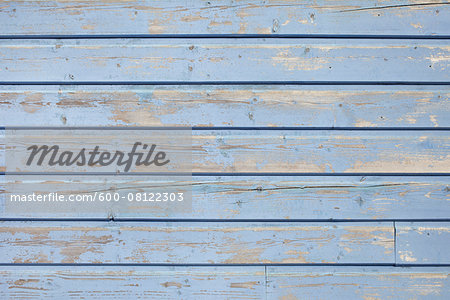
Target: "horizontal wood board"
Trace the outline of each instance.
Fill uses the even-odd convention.
[[[373,131],[331,130],[211,130],[196,130],[192,132],[192,148],[185,150],[192,154],[192,172],[209,173],[223,172],[232,173],[348,173],[406,173],[447,173],[450,169],[450,136],[448,131],[432,131],[428,130],[412,131]],[[68,149],[79,150],[84,147],[94,148],[96,144],[94,140],[89,141],[69,135],[58,140],[61,145],[67,145]],[[0,168],[4,168],[4,151],[0,151]],[[10,172],[27,172],[23,169],[6,170]],[[180,163],[184,170],[191,165]],[[0,147],[5,144],[4,137],[0,142]],[[60,168],[52,171],[63,172]]]
[[[333,299],[337,297],[357,299],[397,299],[422,298],[445,299],[449,292],[449,270],[441,267],[406,268],[380,267],[269,267],[260,266],[238,267],[188,267],[106,266],[33,266],[5,266],[0,272],[0,296],[7,298],[50,299],[63,298],[77,299],[81,297],[119,299],[134,297],[168,299],[231,299],[278,299],[306,299],[310,298]]]
[[[94,210],[83,206],[64,209],[64,203],[61,210],[43,211],[40,207],[41,203],[30,203],[22,204],[22,209],[9,210],[3,201],[9,201],[4,194],[0,194],[4,208],[0,214],[4,218],[51,218],[74,218],[87,219],[91,218],[136,219],[178,219],[182,220],[197,219],[246,220],[356,220],[373,220],[448,219],[450,212],[449,202],[450,198],[449,186],[450,180],[447,176],[416,176],[412,177],[404,176],[389,177],[385,176],[207,176],[194,176],[191,183],[185,185],[155,181],[151,176],[95,176],[51,175],[28,175],[24,176],[0,176],[0,190],[14,189],[15,193],[25,193],[31,190],[44,193],[53,192],[63,195],[69,195],[101,193],[118,194],[125,197],[125,201],[114,203],[97,203]],[[177,190],[192,189],[192,200],[190,205],[181,205],[170,203],[140,203],[126,201],[128,193],[150,193],[167,186],[177,186]]]
[[[449,269],[444,267],[432,268],[424,267],[418,268],[384,267],[365,267],[361,268],[349,267],[330,268],[284,267],[269,267],[267,269],[267,298],[284,299],[333,299],[340,298],[365,299],[447,299],[450,292],[449,283],[450,274]]]
[[[382,128],[391,127],[411,128],[424,127],[450,127],[450,90],[448,86],[356,86],[254,85],[211,85],[189,86],[184,85],[128,86],[12,86],[2,85],[0,89],[0,118],[2,126],[179,126],[206,127],[364,127]]]
[[[31,40],[0,40],[0,82],[79,82],[224,82],[313,81],[338,82],[342,81],[395,82],[448,82],[450,78],[447,70],[449,61],[450,49],[446,40],[389,40],[357,39],[228,39],[88,39],[66,40],[43,39]]]
[[[217,264],[330,263],[394,263],[394,227],[392,222],[376,223],[324,223],[320,224],[300,223],[275,223],[265,222],[253,223],[243,222],[237,223],[155,222],[129,222],[125,223],[91,222],[76,223],[68,222],[52,222],[36,221],[32,222],[2,221],[0,225],[0,251],[1,263],[101,263],[196,264]]]
[[[100,0],[88,1],[1,1],[0,21],[1,35],[116,35],[139,34],[149,35],[168,34],[322,34],[385,35],[449,35],[450,15],[447,1],[426,0],[416,1],[399,0],[389,1],[362,0],[316,1],[275,0],[263,1],[252,0],[238,1],[182,1],[178,0],[162,1],[104,1]]]
[[[72,299],[86,298],[93,299],[117,299],[142,298],[175,299],[259,299],[265,298],[265,271],[263,266],[255,267],[185,267],[129,267],[125,266],[107,267],[98,266],[84,267],[75,266],[69,267],[63,267],[53,266],[49,267],[35,266],[31,267],[7,266],[0,269],[0,297],[12,299],[22,298],[35,299],[53,299],[57,298]]]
[[[448,222],[396,222],[396,262],[401,263],[428,264],[445,264],[450,265],[450,252],[448,247],[450,239],[450,227]]]

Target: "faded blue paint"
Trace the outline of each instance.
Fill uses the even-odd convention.
[[[20,298],[24,297],[45,299],[66,298],[99,298],[118,299],[141,298],[176,299],[271,299],[295,297],[302,299],[364,299],[368,297],[406,299],[415,298],[436,299],[448,299],[450,279],[449,269],[439,267],[406,268],[394,267],[298,267],[269,267],[259,266],[237,267],[201,267],[115,266],[49,266],[3,266],[0,275],[4,279],[0,284],[0,297],[5,298]],[[46,292],[39,292],[44,287]]]
[[[450,222],[395,222],[396,232],[396,259],[397,263],[414,264],[450,264],[450,253],[449,249],[450,243]],[[444,210],[448,205],[442,205]],[[448,188],[445,189],[448,195]]]
[[[447,39],[434,40],[413,38],[450,35],[450,9],[447,1],[318,0],[313,2],[292,0],[248,1],[101,1],[0,1],[0,35],[115,35],[118,39],[0,39],[0,81],[71,82],[151,81],[160,82],[219,81],[217,86],[0,86],[0,126],[117,126],[316,127],[400,127],[396,131],[212,130],[193,132],[197,148],[194,159],[200,172],[268,172],[263,176],[195,176],[193,210],[135,209],[135,214],[105,207],[105,211],[40,215],[28,210],[19,215],[1,214],[1,218],[24,218],[0,223],[0,263],[30,263],[30,266],[4,265],[0,270],[0,298],[111,298],[222,299],[237,298],[271,299],[322,298],[328,299],[417,298],[447,299],[449,294],[449,221],[449,177],[353,176],[273,176],[274,172],[355,173],[449,173],[449,131],[406,130],[413,127],[450,127],[448,86],[285,86],[285,81],[367,81],[375,83],[390,81],[449,82],[449,44]],[[43,191],[59,179],[58,190],[97,190],[111,187],[131,191],[146,189],[150,181],[140,176],[125,182],[116,177],[105,182],[93,177],[68,178],[40,176],[17,184],[29,185],[32,179]],[[120,39],[135,34],[150,36],[160,34],[315,34],[324,35],[322,39],[220,39]],[[220,81],[278,81],[280,86],[220,86]],[[338,35],[400,35],[411,39],[330,39]],[[105,217],[155,219],[159,222],[94,222],[82,219]],[[274,263],[358,263],[360,267],[332,266],[270,266]],[[368,267],[369,263],[436,264],[435,268]],[[121,266],[116,263],[180,263],[179,267]],[[72,217],[76,221],[30,221],[37,217]],[[4,166],[4,130],[0,130],[0,172]],[[68,263],[74,266],[39,266],[35,263]],[[77,263],[111,263],[115,266],[81,266]],[[238,263],[242,266],[213,267],[213,263]],[[306,222],[267,222],[276,219],[298,219]],[[353,222],[314,222],[335,218]],[[161,96],[161,92],[179,91],[177,96]],[[442,222],[398,222],[416,219]],[[205,263],[198,268],[186,264]],[[2,190],[6,177],[0,176]],[[236,218],[244,222],[225,222]]]
[[[267,299],[297,297],[301,299],[392,299],[447,299],[450,292],[450,272],[448,268],[439,267],[435,268],[424,267],[418,268],[384,267],[267,267]]]
[[[292,127],[450,127],[450,90],[448,86],[301,86],[284,85],[258,86],[253,85],[237,86],[204,85],[200,86],[24,86],[5,86],[0,86],[0,99],[2,106],[0,117],[2,126],[200,126],[249,127],[253,126]]]
[[[4,247],[0,247],[0,263],[6,264],[13,263],[120,263],[137,264],[142,263],[165,264],[273,264],[288,263],[292,264],[349,263],[359,264],[370,263],[394,263],[394,228],[392,222],[327,223],[255,222],[98,222],[87,221],[77,225],[72,222],[53,222],[37,221],[31,222],[5,221],[0,223],[0,238],[3,242]],[[22,241],[33,241],[26,244]]]
[[[396,0],[385,1],[367,0],[337,0],[333,1],[319,0],[313,2],[292,0],[272,0],[267,2],[256,0],[249,0],[236,2],[231,0],[191,1],[170,0],[162,1],[112,1],[92,0],[88,2],[70,1],[4,1],[0,13],[0,22],[1,34],[18,35],[61,34],[65,35],[82,34],[256,34],[309,34],[406,35],[448,35],[450,26],[450,11],[446,1],[426,0],[418,1]]]
[[[396,81],[445,82],[450,80],[450,76],[447,70],[450,53],[447,40],[405,40],[315,39],[129,39],[53,40],[0,40],[0,81],[5,82],[15,81],[58,82],[152,81],[156,82],[175,81],[319,81]]]
[[[139,204],[128,203],[117,205],[103,204],[95,210],[87,211],[82,207],[78,210],[59,212],[37,212],[32,209],[26,210],[4,213],[0,217],[9,218],[74,218],[85,219],[92,218],[139,219],[146,218],[163,220],[168,219],[188,219],[255,220],[273,219],[284,220],[294,219],[309,220],[346,219],[350,220],[385,219],[446,219],[450,214],[448,203],[448,176],[419,177],[397,176],[396,177],[382,176],[259,176],[194,176],[192,190],[193,197],[191,210],[181,206],[172,206],[150,205],[143,207]],[[82,193],[100,191],[112,191],[123,194],[136,191],[151,192],[156,183],[147,176],[103,176],[99,178],[95,176],[29,175],[15,185],[17,190],[30,189],[31,184],[35,185],[36,189],[61,193]],[[0,176],[0,190],[5,189],[5,176]],[[0,194],[0,199],[4,198],[4,194]],[[124,205],[127,209],[120,209]]]

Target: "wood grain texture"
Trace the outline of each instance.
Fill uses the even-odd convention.
[[[445,299],[449,292],[449,271],[445,268],[427,268],[359,267],[268,267],[266,273],[264,267],[197,267],[95,266],[33,266],[3,266],[0,272],[0,297],[5,298],[49,299],[62,298],[68,299],[91,298],[126,299],[135,298],[182,299],[313,299],[344,299],[401,299],[420,298]]]
[[[264,267],[165,267],[127,267],[123,266],[107,267],[99,266],[67,267],[55,266],[47,267],[35,266],[31,267],[10,266],[0,268],[0,298],[6,299],[113,299],[263,299],[265,295],[265,286]]]
[[[123,82],[150,81],[154,82],[175,81],[189,82],[196,81],[208,82],[215,81],[372,81],[391,81],[444,82],[450,79],[448,69],[450,58],[450,49],[446,40],[383,40],[333,39],[135,39],[80,39],[76,40],[0,40],[0,81],[5,82],[21,81],[50,82],[116,81]]]
[[[448,131],[389,131],[307,130],[195,130],[192,134],[192,148],[185,151],[192,151],[193,172],[249,172],[260,173],[275,172],[298,173],[368,173],[399,173],[403,172],[414,173],[446,173],[450,168],[450,136]],[[61,145],[67,145],[67,149],[79,150],[84,147],[93,149],[96,143],[92,140],[88,142],[80,136],[67,136],[66,140],[61,138]],[[4,161],[4,151],[0,151],[0,162]],[[181,163],[179,167],[188,167]],[[7,170],[8,172],[25,170]],[[65,171],[53,168],[54,171]],[[0,144],[5,144],[4,138]]]
[[[258,223],[238,222],[234,223],[156,222],[85,222],[81,223],[65,222],[37,222],[1,221],[0,226],[0,258],[2,263],[159,263],[193,264],[198,263],[212,264],[293,263],[393,263],[395,255],[394,250],[394,230],[392,222],[376,223],[323,223],[319,224],[303,223]]]
[[[403,173],[448,173],[450,169],[450,130],[422,130],[426,127],[450,127],[449,86],[389,86],[377,84],[389,82],[449,83],[450,47],[446,37],[450,34],[450,2],[442,0],[323,0],[311,1],[277,0],[198,1],[76,0],[36,1],[0,0],[0,121],[0,126],[167,126],[240,127],[227,130],[201,128],[192,133],[193,182],[181,182],[181,188],[193,190],[193,200],[187,207],[129,203],[61,211],[55,208],[44,211],[32,206],[8,211],[6,195],[10,188],[47,192],[80,193],[97,191],[148,192],[157,187],[170,185],[141,176],[94,176],[26,175],[11,183],[9,175],[0,177],[0,298],[243,299],[401,299],[420,298],[447,299],[450,294],[449,269],[449,176],[393,176]],[[5,161],[5,149],[12,149],[0,129],[0,172],[8,171]],[[64,143],[75,149],[94,144],[67,135]],[[325,130],[331,127],[396,127],[391,130]],[[270,35],[274,38],[224,38],[228,35]],[[293,173],[333,175],[359,173],[369,176],[300,176]],[[369,82],[367,86],[327,85],[334,82]],[[304,38],[276,38],[277,34],[302,34]],[[398,35],[409,39],[381,39],[382,35]],[[52,35],[73,36],[69,39],[47,39]],[[42,85],[7,85],[11,83],[35,82]],[[335,35],[355,35],[359,38],[336,38]],[[261,130],[256,127],[283,127],[275,130]],[[302,127],[327,127],[322,130],[306,130]],[[397,173],[390,176],[371,176],[375,173]],[[301,82],[315,82],[323,85],[297,85]],[[188,38],[193,34],[218,36]],[[438,35],[442,39],[415,39]],[[110,35],[118,38],[100,38],[93,35]],[[85,81],[103,86],[79,85]],[[160,85],[130,85],[149,82]]]
[[[14,209],[4,208],[0,216],[6,218],[95,218],[180,219],[235,219],[250,220],[291,219],[304,220],[347,219],[351,220],[378,219],[445,219],[450,215],[449,192],[450,179],[446,177],[380,177],[368,176],[362,177],[350,176],[316,177],[294,176],[260,176],[256,177],[248,176],[194,176],[191,183],[183,187],[172,183],[167,186],[176,186],[177,191],[192,189],[192,198],[191,205],[175,205],[161,202],[157,203],[141,203],[122,201],[118,204],[112,203],[99,203],[93,207],[86,204],[74,207],[63,204],[58,211],[54,206],[51,210],[43,211],[41,203],[14,203]],[[62,195],[92,194],[96,192],[118,193],[126,198],[129,193],[155,192],[164,183],[156,182],[147,176],[96,176],[28,175],[0,177],[0,190],[4,190],[6,179],[8,188],[16,194],[25,194],[30,191],[46,193],[55,192]],[[2,201],[10,200],[0,193],[4,197]]]
[[[248,127],[252,126],[291,127],[415,127],[450,127],[450,91],[448,86],[294,86],[217,86],[212,85],[194,86],[163,86],[0,86],[0,118],[2,126],[203,126]]]
[[[267,267],[267,299],[381,299],[447,299],[450,292],[450,272],[448,268],[433,268],[365,267],[341,267],[337,268],[309,267]]]
[[[0,4],[2,8],[0,12],[0,26],[3,34],[15,35],[28,34],[69,34],[244,34],[417,34],[422,35],[449,34],[450,18],[447,1],[426,0],[416,1],[397,0],[391,1],[360,0],[316,1],[312,3],[307,1],[281,0],[260,1],[256,0],[234,1],[223,1],[215,0],[206,2],[173,0],[167,1],[104,1],[100,0],[88,1],[14,1],[2,0]]]
[[[433,264],[450,264],[450,253],[449,249],[450,245],[450,222],[396,222],[396,263]]]

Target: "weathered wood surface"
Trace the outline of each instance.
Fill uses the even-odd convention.
[[[40,266],[6,266],[0,268],[0,298],[5,299],[100,299],[106,298],[111,299],[258,299],[265,298],[265,270],[263,266],[236,267],[155,267],[136,267],[116,266],[112,267],[96,266],[71,267],[61,266],[44,267]]]
[[[403,172],[412,173],[447,173],[450,169],[450,136],[448,131],[390,131],[304,130],[195,130],[192,134],[192,155],[192,172],[223,172],[240,173],[244,172],[265,173],[270,172],[305,173],[368,173],[399,173]],[[95,140],[86,141],[81,137],[68,135],[65,139],[60,139],[59,143],[67,148],[79,151],[84,147],[93,149],[96,144]],[[0,163],[4,155],[4,151],[0,151]],[[6,170],[10,172],[27,170]],[[181,162],[180,167],[187,168]],[[4,138],[0,143],[4,145]]]
[[[450,127],[448,86],[403,86],[400,82],[449,83],[450,47],[446,38],[450,32],[450,7],[446,1],[369,0],[301,1],[297,0],[180,2],[99,0],[15,1],[0,0],[0,37],[22,36],[22,39],[0,39],[0,126],[165,126],[242,127],[238,130],[194,130],[192,149],[195,174],[192,185],[193,199],[190,205],[173,207],[127,203],[125,207],[105,205],[98,210],[77,209],[59,214],[56,208],[44,212],[30,206],[22,210],[8,210],[4,198],[9,176],[1,176],[0,203],[0,298],[55,298],[276,299],[383,299],[422,298],[447,299],[450,294],[449,269],[449,176],[369,176],[375,173],[448,173],[450,169],[449,130],[426,130],[422,127]],[[146,192],[156,185],[143,176],[124,177],[26,175],[11,185],[15,188],[72,193],[95,191]],[[225,38],[224,34],[302,35],[302,38]],[[275,176],[281,173],[350,174],[359,172],[362,176]],[[261,130],[253,127],[274,127],[327,127],[322,130]],[[324,130],[330,127],[391,127],[396,130]],[[3,129],[0,134],[0,171],[5,171],[5,142]],[[403,265],[429,264],[441,267],[368,267],[372,264]],[[327,85],[347,81],[372,83],[366,86]],[[76,148],[90,143],[69,137],[67,143]],[[193,34],[217,34],[211,38],[188,38]],[[52,35],[73,36],[69,39],[44,39]],[[160,85],[106,85],[110,83],[121,84],[151,83]],[[390,34],[409,39],[381,39]],[[114,218],[109,223],[86,218]],[[418,35],[429,38],[440,34],[440,39],[417,39]],[[302,264],[294,267],[276,266],[272,264]],[[176,268],[151,264],[181,264]],[[323,85],[297,85],[304,81]],[[106,84],[101,86],[78,85],[82,83]],[[377,85],[396,81],[396,86]],[[34,86],[22,85],[27,82],[42,83]],[[335,35],[358,35],[357,39],[346,37]],[[71,218],[64,221],[51,218]]]
[[[396,259],[397,263],[430,264],[450,264],[450,222],[396,222]]]
[[[220,86],[215,85],[193,86],[163,86],[0,86],[0,114],[1,126],[202,126],[240,127],[261,126],[281,127],[283,126],[298,127],[450,127],[450,91],[448,86],[254,86]]]
[[[0,263],[169,263],[188,264],[203,263],[208,264],[307,263],[393,263],[395,258],[394,247],[394,228],[392,222],[348,223],[272,223],[268,222],[250,223],[246,222],[224,223],[204,222],[200,223],[190,222],[111,222],[42,222],[1,221],[0,226]]]
[[[230,219],[253,220],[295,219],[299,220],[352,219],[356,220],[373,219],[446,219],[450,215],[449,192],[450,179],[446,177],[414,177],[334,176],[330,177],[280,176],[226,176],[222,177],[204,176],[194,176],[191,183],[183,187],[178,184],[172,184],[167,186],[176,186],[177,191],[192,188],[192,200],[190,205],[176,205],[165,203],[141,203],[122,201],[118,204],[112,203],[96,203],[95,209],[85,206],[69,207],[64,202],[59,210],[42,211],[40,203],[15,203],[16,209],[12,210],[5,208],[0,214],[4,218],[93,218],[182,219]],[[31,191],[44,193],[53,192],[60,194],[92,194],[96,192],[127,194],[131,193],[154,192],[163,184],[145,176],[96,176],[29,175],[25,176],[2,176],[0,190],[4,190],[6,179],[8,188],[18,194],[24,194]]]
[[[52,34],[56,35],[103,34],[326,34],[403,34],[422,35],[449,34],[450,16],[447,1],[426,0],[416,1],[397,0],[391,1],[360,0],[316,1],[277,0],[263,1],[252,0],[240,1],[193,1],[185,2],[179,0],[163,1],[104,1],[100,0],[88,1],[1,1],[0,21],[1,35],[39,35]]]
[[[365,267],[330,267],[326,268],[320,267],[269,267],[267,269],[267,299],[395,299],[447,299],[450,292],[450,272],[448,268],[439,267],[435,268],[423,267],[419,268]]]
[[[0,271],[0,297],[9,299],[24,298],[30,299],[81,298],[95,298],[122,299],[129,298],[190,299],[290,299],[351,299],[403,299],[418,298],[447,299],[449,292],[449,282],[450,272],[445,268],[428,268],[358,267],[268,267],[266,272],[264,266],[238,267],[196,267],[98,266],[22,266],[3,266]]]
[[[0,82],[24,81],[47,82],[117,81],[122,82],[150,81],[155,82],[180,81],[186,82],[199,81],[205,82],[218,81],[372,81],[392,81],[445,82],[450,80],[448,69],[450,58],[450,50],[447,40],[384,40],[334,39],[110,39],[79,39],[77,40],[0,40]]]

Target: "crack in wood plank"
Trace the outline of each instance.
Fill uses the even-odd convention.
[[[450,2],[443,2],[445,3],[439,2],[435,2],[433,3],[418,3],[412,4],[394,5],[390,5],[375,7],[370,7],[354,9],[350,9],[337,11],[338,12],[353,12],[358,11],[377,10],[385,9],[398,8],[408,7],[425,6],[435,6],[446,5],[450,4]]]

